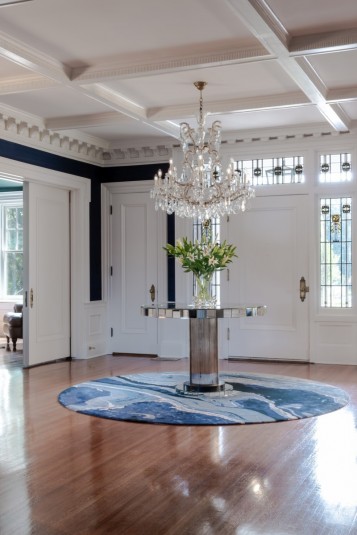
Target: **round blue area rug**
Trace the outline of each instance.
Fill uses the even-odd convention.
[[[175,387],[188,380],[188,375],[181,373],[143,373],[141,374],[109,377],[86,382],[70,387],[59,394],[59,402],[69,409],[80,413],[108,419],[152,423],[183,425],[225,425],[274,422],[318,416],[339,409],[348,403],[348,396],[343,390],[330,385],[292,377],[250,373],[220,374],[220,378],[227,384],[226,393],[204,394],[179,394]]]

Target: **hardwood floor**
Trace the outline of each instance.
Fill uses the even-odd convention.
[[[0,366],[2,365],[13,366],[18,367],[18,366],[22,367],[23,361],[23,351],[22,353],[23,345],[22,340],[17,340],[17,349],[15,352],[11,350],[9,351],[6,350],[7,343],[5,338],[0,338]],[[11,349],[13,346],[12,341],[11,343]]]
[[[17,363],[0,361],[0,535],[100,535],[104,534],[147,535],[346,535],[357,534],[357,407],[357,367],[295,364],[289,363],[221,362],[221,370],[233,371],[246,370],[295,376],[330,383],[345,389],[350,394],[350,404],[341,410],[317,418],[269,424],[211,427],[153,425],[111,421],[74,413],[60,406],[57,400],[58,393],[70,385],[87,379],[133,372],[188,370],[188,360],[170,362],[139,358],[105,356],[86,361],[62,362],[25,370]]]

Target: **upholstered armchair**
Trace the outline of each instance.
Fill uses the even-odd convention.
[[[7,312],[3,317],[3,331],[7,339],[7,343],[6,350],[9,351],[11,350],[10,345],[10,338],[13,344],[13,351],[16,351],[16,347],[17,339],[23,339],[23,316],[22,318],[23,304],[14,304],[14,312]]]

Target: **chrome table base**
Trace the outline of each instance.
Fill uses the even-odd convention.
[[[148,317],[172,319],[188,319],[190,326],[190,379],[182,385],[178,385],[176,389],[180,394],[205,393],[224,393],[226,388],[224,382],[219,378],[218,359],[218,318],[234,318],[265,315],[266,306],[261,305],[255,306],[233,305],[210,308],[196,308],[190,305],[180,305],[176,303],[166,303],[162,305],[141,306],[142,314]]]

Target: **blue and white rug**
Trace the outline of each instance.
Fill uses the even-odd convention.
[[[341,408],[348,403],[349,397],[343,390],[330,385],[292,377],[250,373],[220,374],[220,378],[232,389],[225,394],[188,394],[180,395],[176,390],[176,386],[188,380],[188,375],[181,373],[143,373],[141,374],[108,377],[85,382],[71,387],[60,393],[58,398],[60,403],[69,409],[84,414],[116,420],[179,425],[225,425],[274,422],[318,416]]]

